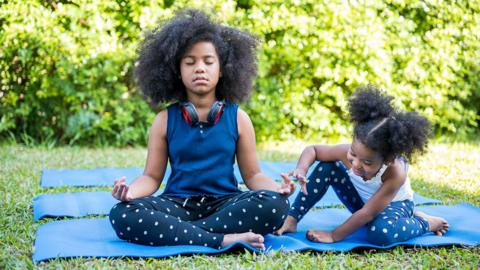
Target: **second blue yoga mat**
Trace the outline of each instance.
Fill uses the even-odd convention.
[[[108,214],[112,206],[119,201],[112,197],[111,193],[106,191],[96,191],[92,192],[61,193],[55,194],[42,194],[33,199],[34,222],[46,217],[83,217],[89,215],[104,215]],[[329,207],[341,204],[333,190],[330,187],[325,195],[316,205],[316,207]],[[439,201],[434,199],[421,196],[417,194],[414,194],[414,200],[417,205],[433,203],[438,203]],[[296,191],[290,198],[291,204],[300,190],[298,187]],[[163,190],[159,190],[156,195],[160,194]]]

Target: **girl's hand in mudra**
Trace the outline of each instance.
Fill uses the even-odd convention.
[[[295,185],[291,179],[289,178],[287,174],[281,174],[282,178],[283,178],[283,182],[277,192],[283,195],[289,196],[290,195],[295,191]]]
[[[126,201],[130,201],[132,199],[130,194],[128,185],[125,182],[125,176],[115,180],[114,183],[114,187],[112,191],[112,196],[118,200],[128,202]]]
[[[301,191],[306,195],[308,195],[306,186],[308,181],[305,175],[306,175],[306,172],[300,169],[296,169],[292,171],[288,174],[288,175],[298,180],[298,181],[301,186]]]

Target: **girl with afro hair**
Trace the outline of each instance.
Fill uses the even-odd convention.
[[[316,230],[307,230],[307,237],[310,241],[329,243],[340,241],[361,227],[367,224],[367,240],[378,245],[388,245],[395,242],[404,241],[431,231],[442,236],[448,229],[448,223],[442,218],[430,216],[422,212],[414,211],[413,193],[407,173],[408,169],[408,160],[417,152],[424,152],[430,131],[430,123],[423,117],[414,112],[399,112],[392,107],[391,102],[393,98],[372,86],[358,88],[349,100],[350,117],[354,127],[352,144],[329,145],[313,145],[304,149],[294,170],[289,175],[299,180],[302,188],[293,205],[284,224],[276,233],[295,232],[299,221],[315,203],[321,199],[330,185],[339,198],[352,214],[350,218],[332,231]],[[320,161],[308,178],[304,177],[315,159]]]
[[[150,129],[147,158],[144,173],[128,186],[123,179],[117,179],[111,194],[121,202],[112,208],[109,219],[119,238],[135,243],[147,245],[198,245],[216,248],[222,248],[239,241],[258,249],[265,249],[263,235],[273,232],[280,227],[287,215],[289,204],[288,197],[295,189],[288,177],[284,176],[285,181],[281,186],[260,171],[256,155],[254,130],[248,115],[236,105],[247,98],[252,90],[252,81],[256,73],[256,39],[248,33],[215,23],[200,11],[188,9],[181,11],[163,25],[147,34],[140,48],[136,68],[136,78],[141,89],[153,106],[169,103],[168,108],[158,113]],[[233,167],[236,158],[242,177],[250,191],[240,191]],[[167,168],[169,162],[171,173],[163,193],[157,197],[153,195],[159,188]]]

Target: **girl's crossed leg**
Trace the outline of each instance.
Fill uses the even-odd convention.
[[[286,197],[271,191],[262,190],[241,193],[221,198],[201,197],[184,198],[164,196],[143,198],[117,204],[111,211],[110,218],[113,227],[120,238],[132,242],[149,245],[201,245],[216,248],[220,248],[236,241],[246,242],[257,248],[264,247],[262,234],[270,233],[280,226],[287,215],[288,207],[288,201]]]
[[[308,177],[308,181],[306,187],[308,195],[304,194],[301,190],[297,196],[292,206],[289,211],[287,218],[281,229],[277,230],[277,234],[282,234],[285,232],[295,232],[297,229],[297,224],[303,217],[316,203],[322,199],[330,186],[332,186],[339,199],[352,213],[362,208],[363,207],[363,203],[358,193],[351,182],[347,173],[346,168],[342,162],[338,161],[336,162],[320,162]]]
[[[352,183],[347,173],[347,169],[341,161],[335,162],[320,162],[309,176],[307,186],[306,186],[308,195],[300,192],[289,211],[289,214],[284,224],[277,232],[279,234],[286,232],[295,232],[297,229],[297,224],[301,219],[325,194],[329,186],[331,186],[340,200],[352,214],[362,208],[365,205]],[[378,245],[386,245],[400,241],[405,241],[409,239],[426,233],[429,229],[429,223],[426,218],[414,214],[413,209],[413,201],[406,200],[399,202],[392,202],[373,220],[367,224],[367,240]],[[315,240],[316,231],[309,231],[309,238]]]

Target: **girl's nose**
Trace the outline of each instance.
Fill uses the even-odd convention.
[[[198,64],[200,65],[196,65],[195,69],[195,73],[204,73],[205,71],[205,66],[202,64]]]

